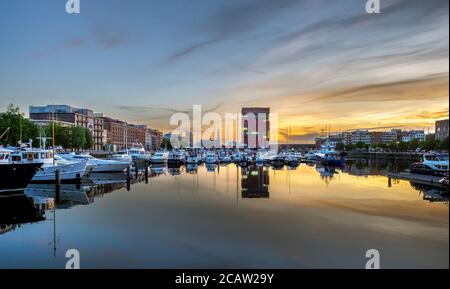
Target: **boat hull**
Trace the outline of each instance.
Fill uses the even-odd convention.
[[[55,183],[56,171],[59,170],[60,174],[60,183],[76,183],[80,182],[86,171],[87,165],[87,161],[80,162],[66,165],[59,165],[47,167],[42,168],[41,170],[36,173],[32,179],[32,182],[37,183]]]
[[[130,164],[126,163],[118,163],[116,164],[102,164],[97,166],[93,168],[92,173],[109,173],[124,172]]]
[[[39,169],[44,163],[29,163],[27,164],[0,164],[0,190],[12,189],[19,188],[25,188],[35,175]]]

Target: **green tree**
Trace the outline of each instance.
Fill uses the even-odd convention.
[[[336,145],[336,149],[339,151],[341,151],[345,150],[345,146],[343,142],[338,142]]]
[[[439,144],[439,143],[435,138],[434,136],[427,136],[425,141],[421,144],[423,149],[427,151],[436,150],[438,148]]]
[[[71,127],[63,126],[59,124],[55,124],[55,144],[56,146],[60,146],[66,149],[71,149],[73,148],[72,137],[72,131]]]
[[[449,149],[449,137],[446,138],[446,139],[442,141],[439,145],[439,149],[445,151],[447,151],[448,153]]]
[[[31,138],[34,142],[38,136],[38,127],[28,119],[25,119],[23,113],[21,113],[19,107],[12,104],[9,104],[6,112],[0,114],[0,135],[2,134],[9,128],[8,132],[6,134],[0,141],[1,145],[15,145],[21,140],[24,142],[28,142]]]
[[[71,144],[72,142],[72,148],[76,150],[80,150],[80,149],[84,148],[84,147],[86,143],[86,134],[83,128],[78,126],[73,126],[75,127],[71,127],[71,133],[72,139]]]
[[[164,148],[170,150],[172,149],[172,146],[170,140],[171,139],[165,138],[162,139],[161,148]]]
[[[398,151],[398,149],[399,143],[395,142],[390,142],[387,146],[388,149],[389,147],[389,150],[394,151]]]
[[[408,149],[408,143],[401,141],[398,145],[398,151],[402,152],[406,152]]]
[[[408,150],[414,151],[418,148],[421,147],[421,142],[419,140],[415,139],[407,143]]]
[[[92,149],[94,145],[93,138],[92,134],[90,130],[85,128],[84,130],[85,134],[85,143],[83,147],[84,149],[89,150],[87,149]]]
[[[358,142],[356,145],[356,146],[358,149],[362,149],[367,148],[367,145],[363,142]]]

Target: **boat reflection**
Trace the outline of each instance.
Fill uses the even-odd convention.
[[[2,234],[13,231],[18,228],[23,224],[34,223],[42,221],[46,219],[45,214],[45,208],[40,205],[36,205],[32,198],[29,198],[25,195],[23,190],[16,190],[18,191],[2,192],[0,195],[0,234]]]
[[[181,173],[181,166],[177,166],[171,165],[172,166],[168,166],[168,173],[173,176],[179,176]]]
[[[164,164],[151,164],[153,165],[149,168],[152,170],[150,170],[154,177],[155,176],[164,175],[166,174],[167,166]]]
[[[198,165],[196,164],[187,164],[186,167],[186,171],[190,174],[197,174],[198,172]]]
[[[208,163],[207,162],[206,167],[207,171],[210,172],[215,172],[217,167],[217,165],[216,164]]]
[[[56,204],[57,208],[61,209],[65,209],[73,207],[79,205],[86,205],[90,203],[87,193],[91,188],[91,186],[76,185],[68,184],[64,184],[60,186],[59,199]],[[34,200],[35,204],[40,204],[38,203],[44,202],[49,199],[57,200],[57,187],[53,184],[30,184],[25,190],[24,192],[26,196]]]

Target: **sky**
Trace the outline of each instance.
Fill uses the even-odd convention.
[[[202,105],[204,111],[237,112],[243,107],[270,107],[272,112],[278,113],[280,129],[291,127],[291,142],[310,142],[326,127],[331,126],[332,131],[380,127],[386,130],[394,126],[410,129],[416,128],[434,131],[434,120],[448,118],[449,104],[449,0],[381,0],[381,14],[366,14],[365,0],[102,0],[81,0],[81,14],[66,14],[64,0],[2,0],[0,12],[0,112],[10,103],[18,104],[27,116],[29,105],[65,104],[92,109],[111,117],[170,131],[169,118],[175,112],[191,112],[193,105]]]

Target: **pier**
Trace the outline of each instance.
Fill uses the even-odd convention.
[[[348,153],[348,159],[373,159],[394,160],[398,160],[416,162],[420,161],[422,157],[423,153],[407,152],[378,152],[356,151],[351,151],[349,152]]]

